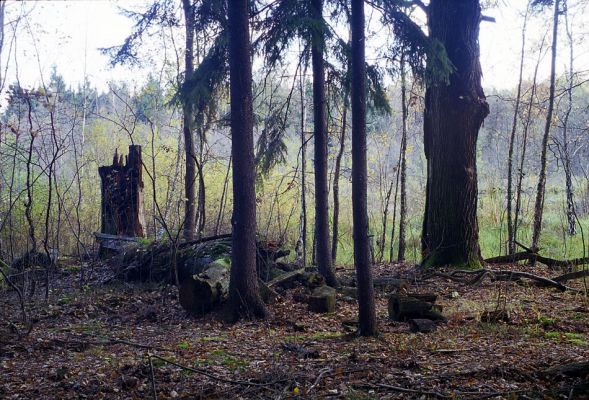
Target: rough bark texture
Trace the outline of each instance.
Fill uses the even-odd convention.
[[[332,263],[329,226],[328,170],[327,165],[328,156],[327,151],[327,143],[328,139],[327,124],[324,56],[323,9],[323,0],[311,0],[311,7],[312,18],[316,23],[316,28],[313,32],[311,47],[312,59],[313,81],[314,137],[314,161],[315,183],[315,233],[316,237],[315,252],[319,272],[324,276],[328,285],[337,287],[338,283],[332,268]]]
[[[554,106],[555,88],[555,75],[556,63],[558,23],[560,0],[556,0],[554,4],[553,33],[552,39],[550,83],[549,92],[548,107],[542,143],[540,169],[535,203],[532,242],[531,248],[536,251],[538,247],[542,226],[544,204],[546,180],[547,157],[548,143]]]
[[[429,6],[429,24],[430,37],[444,44],[448,56],[454,67],[448,82],[434,82],[429,84],[426,90],[424,124],[424,144],[427,167],[426,201],[422,235],[423,267],[434,267],[448,265],[477,267],[482,259],[478,241],[476,144],[480,127],[489,110],[481,84],[481,72],[478,41],[481,10],[478,0],[432,0]]]
[[[366,75],[365,52],[365,25],[364,0],[352,0],[352,16],[351,20],[352,42],[352,127],[352,191],[353,215],[354,260],[356,272],[358,295],[359,317],[358,334],[366,336],[375,335],[377,331],[373,284],[370,260],[370,246],[368,234],[367,195],[366,123]]]
[[[236,320],[242,317],[266,317],[265,306],[259,294],[256,270],[256,206],[253,131],[251,44],[249,39],[248,0],[231,0],[228,4],[231,116],[232,153],[233,165],[233,179],[232,254],[232,264],[230,282],[230,295],[232,319]]]
[[[143,181],[142,177],[143,167],[141,155],[141,146],[131,145],[129,149],[129,153],[125,160],[115,151],[112,165],[99,167],[99,173],[101,180],[102,211],[101,216],[101,233],[133,237],[141,237],[145,236],[144,229]]]
[[[194,239],[196,228],[196,181],[197,177],[196,170],[196,160],[192,127],[193,117],[192,105],[187,96],[184,96],[183,107],[183,128],[185,151],[185,161],[186,165],[185,178],[185,204],[184,239],[189,240]],[[182,0],[185,22],[185,42],[186,46],[185,55],[185,83],[193,75],[194,65],[193,45],[194,43],[194,7],[191,0]]]

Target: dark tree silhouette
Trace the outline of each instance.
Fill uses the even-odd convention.
[[[251,45],[249,35],[248,0],[230,0],[228,5],[229,60],[230,78],[232,154],[233,170],[233,177],[232,256],[232,263],[229,293],[233,321],[243,317],[266,317],[266,310],[259,294],[256,267],[256,205],[255,182],[256,177],[253,132]]]
[[[330,243],[329,221],[328,176],[327,169],[328,157],[327,146],[328,138],[327,125],[324,51],[325,43],[324,37],[323,0],[311,0],[311,7],[310,11],[313,19],[316,23],[316,29],[312,30],[311,48],[313,77],[314,134],[314,161],[315,183],[315,230],[316,238],[315,253],[319,272],[324,276],[328,285],[336,287],[338,283],[332,268],[332,261]]]
[[[352,108],[352,187],[354,256],[357,281],[357,289],[359,312],[359,335],[370,336],[377,334],[374,294],[370,260],[370,246],[368,234],[367,189],[366,98],[365,30],[364,0],[352,0],[351,30],[352,34],[352,84],[351,88]]]
[[[453,67],[447,81],[433,80],[428,83],[425,98],[424,131],[424,144],[427,166],[426,202],[422,234],[423,267],[431,267],[447,265],[479,266],[481,259],[478,237],[476,148],[478,133],[484,119],[490,111],[481,84],[480,54],[478,41],[481,12],[479,0],[432,0],[428,7],[428,23],[430,40],[438,41],[442,44]]]

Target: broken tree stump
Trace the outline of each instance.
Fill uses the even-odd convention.
[[[143,168],[141,152],[141,146],[135,145],[129,145],[129,155],[124,157],[115,150],[112,165],[99,167],[99,175],[101,179],[101,234],[129,237],[144,237],[144,206],[143,191],[144,185],[142,177]],[[101,247],[101,254],[109,251]]]

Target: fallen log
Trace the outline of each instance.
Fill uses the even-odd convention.
[[[589,269],[585,269],[583,270],[567,273],[551,279],[556,282],[563,283],[573,280],[582,278],[587,277],[589,276]]]
[[[571,267],[585,264],[589,264],[589,257],[579,258],[564,260],[560,260],[542,256],[534,252],[526,251],[508,255],[493,257],[485,259],[484,261],[489,264],[502,264],[523,261],[527,260],[533,262],[539,262],[550,267]]]
[[[548,375],[562,375],[574,377],[589,377],[589,361],[581,361],[583,362],[578,362],[560,365],[553,366],[545,370],[544,373]]]

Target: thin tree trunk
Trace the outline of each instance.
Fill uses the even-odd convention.
[[[194,118],[192,107],[192,103],[185,94],[183,97],[183,127],[185,151],[186,172],[185,175],[185,204],[184,239],[189,240],[194,239],[196,231],[196,213],[197,211],[195,186],[197,177],[196,166],[196,159],[192,126]],[[191,78],[194,70],[194,6],[190,0],[182,0],[185,22],[186,49],[185,52],[185,68],[184,85],[186,85],[187,80]]]
[[[232,162],[232,157],[230,156],[228,163],[227,170],[225,176],[222,193],[220,201],[219,211],[217,217],[215,228],[215,235],[218,235],[224,212],[226,194],[228,185],[228,180]]]
[[[400,64],[401,72],[401,91],[402,113],[402,132],[400,156],[400,169],[399,169],[401,188],[400,193],[400,208],[399,231],[398,261],[402,263],[405,259],[406,241],[406,227],[407,201],[406,176],[407,164],[406,158],[407,146],[407,119],[408,115],[406,93],[406,75],[404,58],[402,55]]]
[[[342,122],[339,147],[335,162],[333,181],[333,201],[332,244],[331,255],[333,264],[335,264],[337,258],[337,254],[339,231],[339,211],[340,207],[339,194],[339,182],[341,170],[341,164],[345,148],[345,143],[347,120],[348,96],[345,96],[342,114]]]
[[[513,231],[514,241],[518,239],[518,231],[520,218],[522,193],[523,179],[525,175],[524,170],[526,155],[529,129],[532,121],[532,113],[537,87],[536,83],[540,62],[542,58],[542,52],[543,42],[542,42],[537,61],[535,66],[532,83],[529,101],[527,105],[526,116],[523,129],[522,149],[521,150],[520,161],[518,173],[518,179],[516,187],[516,195],[514,219],[514,227]]]
[[[305,105],[304,78],[306,71],[306,67],[301,69],[299,85],[300,93],[301,112],[300,117],[301,165],[301,211],[299,228],[300,232],[299,237],[302,253],[297,255],[302,262],[302,267],[307,268],[307,216],[306,193],[306,155],[307,147],[305,131]]]
[[[37,246],[34,223],[32,217],[32,203],[33,205],[31,176],[32,172],[32,158],[36,134],[33,129],[32,114],[32,105],[28,94],[25,92],[25,97],[28,107],[28,117],[30,138],[26,166],[26,181],[27,199],[25,203],[25,215],[27,220],[29,231],[29,236],[31,243],[31,252],[37,252]]]
[[[574,58],[574,48],[572,32],[572,28],[569,23],[568,14],[568,3],[564,9],[565,24],[569,48],[569,63],[567,97],[567,108],[563,122],[563,135],[562,154],[565,176],[565,183],[567,210],[566,211],[568,226],[568,231],[569,235],[576,235],[576,215],[574,199],[574,192],[572,180],[571,157],[568,145],[568,136],[569,120],[573,105],[573,100],[574,70],[573,66]]]
[[[512,206],[513,194],[513,158],[518,121],[518,117],[520,105],[524,63],[525,55],[526,33],[529,7],[527,7],[525,15],[522,30],[522,40],[520,60],[519,75],[512,125],[510,136],[508,155],[507,197],[507,216],[508,238],[508,254],[512,255],[515,251],[515,242]]]
[[[255,180],[256,176],[254,155],[253,132],[252,68],[251,61],[252,52],[249,33],[248,0],[233,0],[228,3],[229,58],[230,71],[231,126],[233,169],[233,200],[232,264],[229,291],[232,319],[236,320],[242,317],[266,317],[266,310],[259,293],[256,265],[256,203]]]
[[[557,45],[558,23],[560,0],[555,0],[554,6],[553,29],[551,56],[551,72],[550,77],[549,100],[541,152],[541,163],[535,205],[532,242],[531,248],[537,251],[541,233],[545,194],[547,159],[547,151],[554,106],[555,88],[555,76]]]
[[[428,22],[431,38],[440,41],[445,47],[448,56],[454,67],[447,84],[440,82],[428,85],[425,97],[424,130],[424,147],[427,164],[426,200],[422,236],[423,267],[437,267],[447,265],[478,267],[482,260],[478,239],[476,146],[479,130],[489,110],[481,83],[480,51],[478,41],[481,10],[479,0],[460,0],[453,2],[441,0],[432,0],[428,6],[429,14]]]
[[[377,329],[373,282],[370,261],[370,244],[368,234],[369,229],[367,207],[367,160],[366,129],[366,74],[365,51],[365,25],[364,0],[352,0],[352,15],[351,19],[352,41],[352,85],[351,89],[352,105],[352,191],[353,215],[354,260],[356,272],[359,315],[358,334],[365,336],[372,336],[377,334]]]
[[[323,31],[324,27],[323,16],[323,0],[311,0],[311,8],[312,18],[318,26],[313,31],[311,47],[311,52],[313,76],[314,141],[315,202],[315,254],[319,271],[329,286],[338,287],[338,281],[333,271],[331,254],[329,220],[328,162],[327,145],[328,139],[326,105],[325,71],[324,52],[325,43]]]

